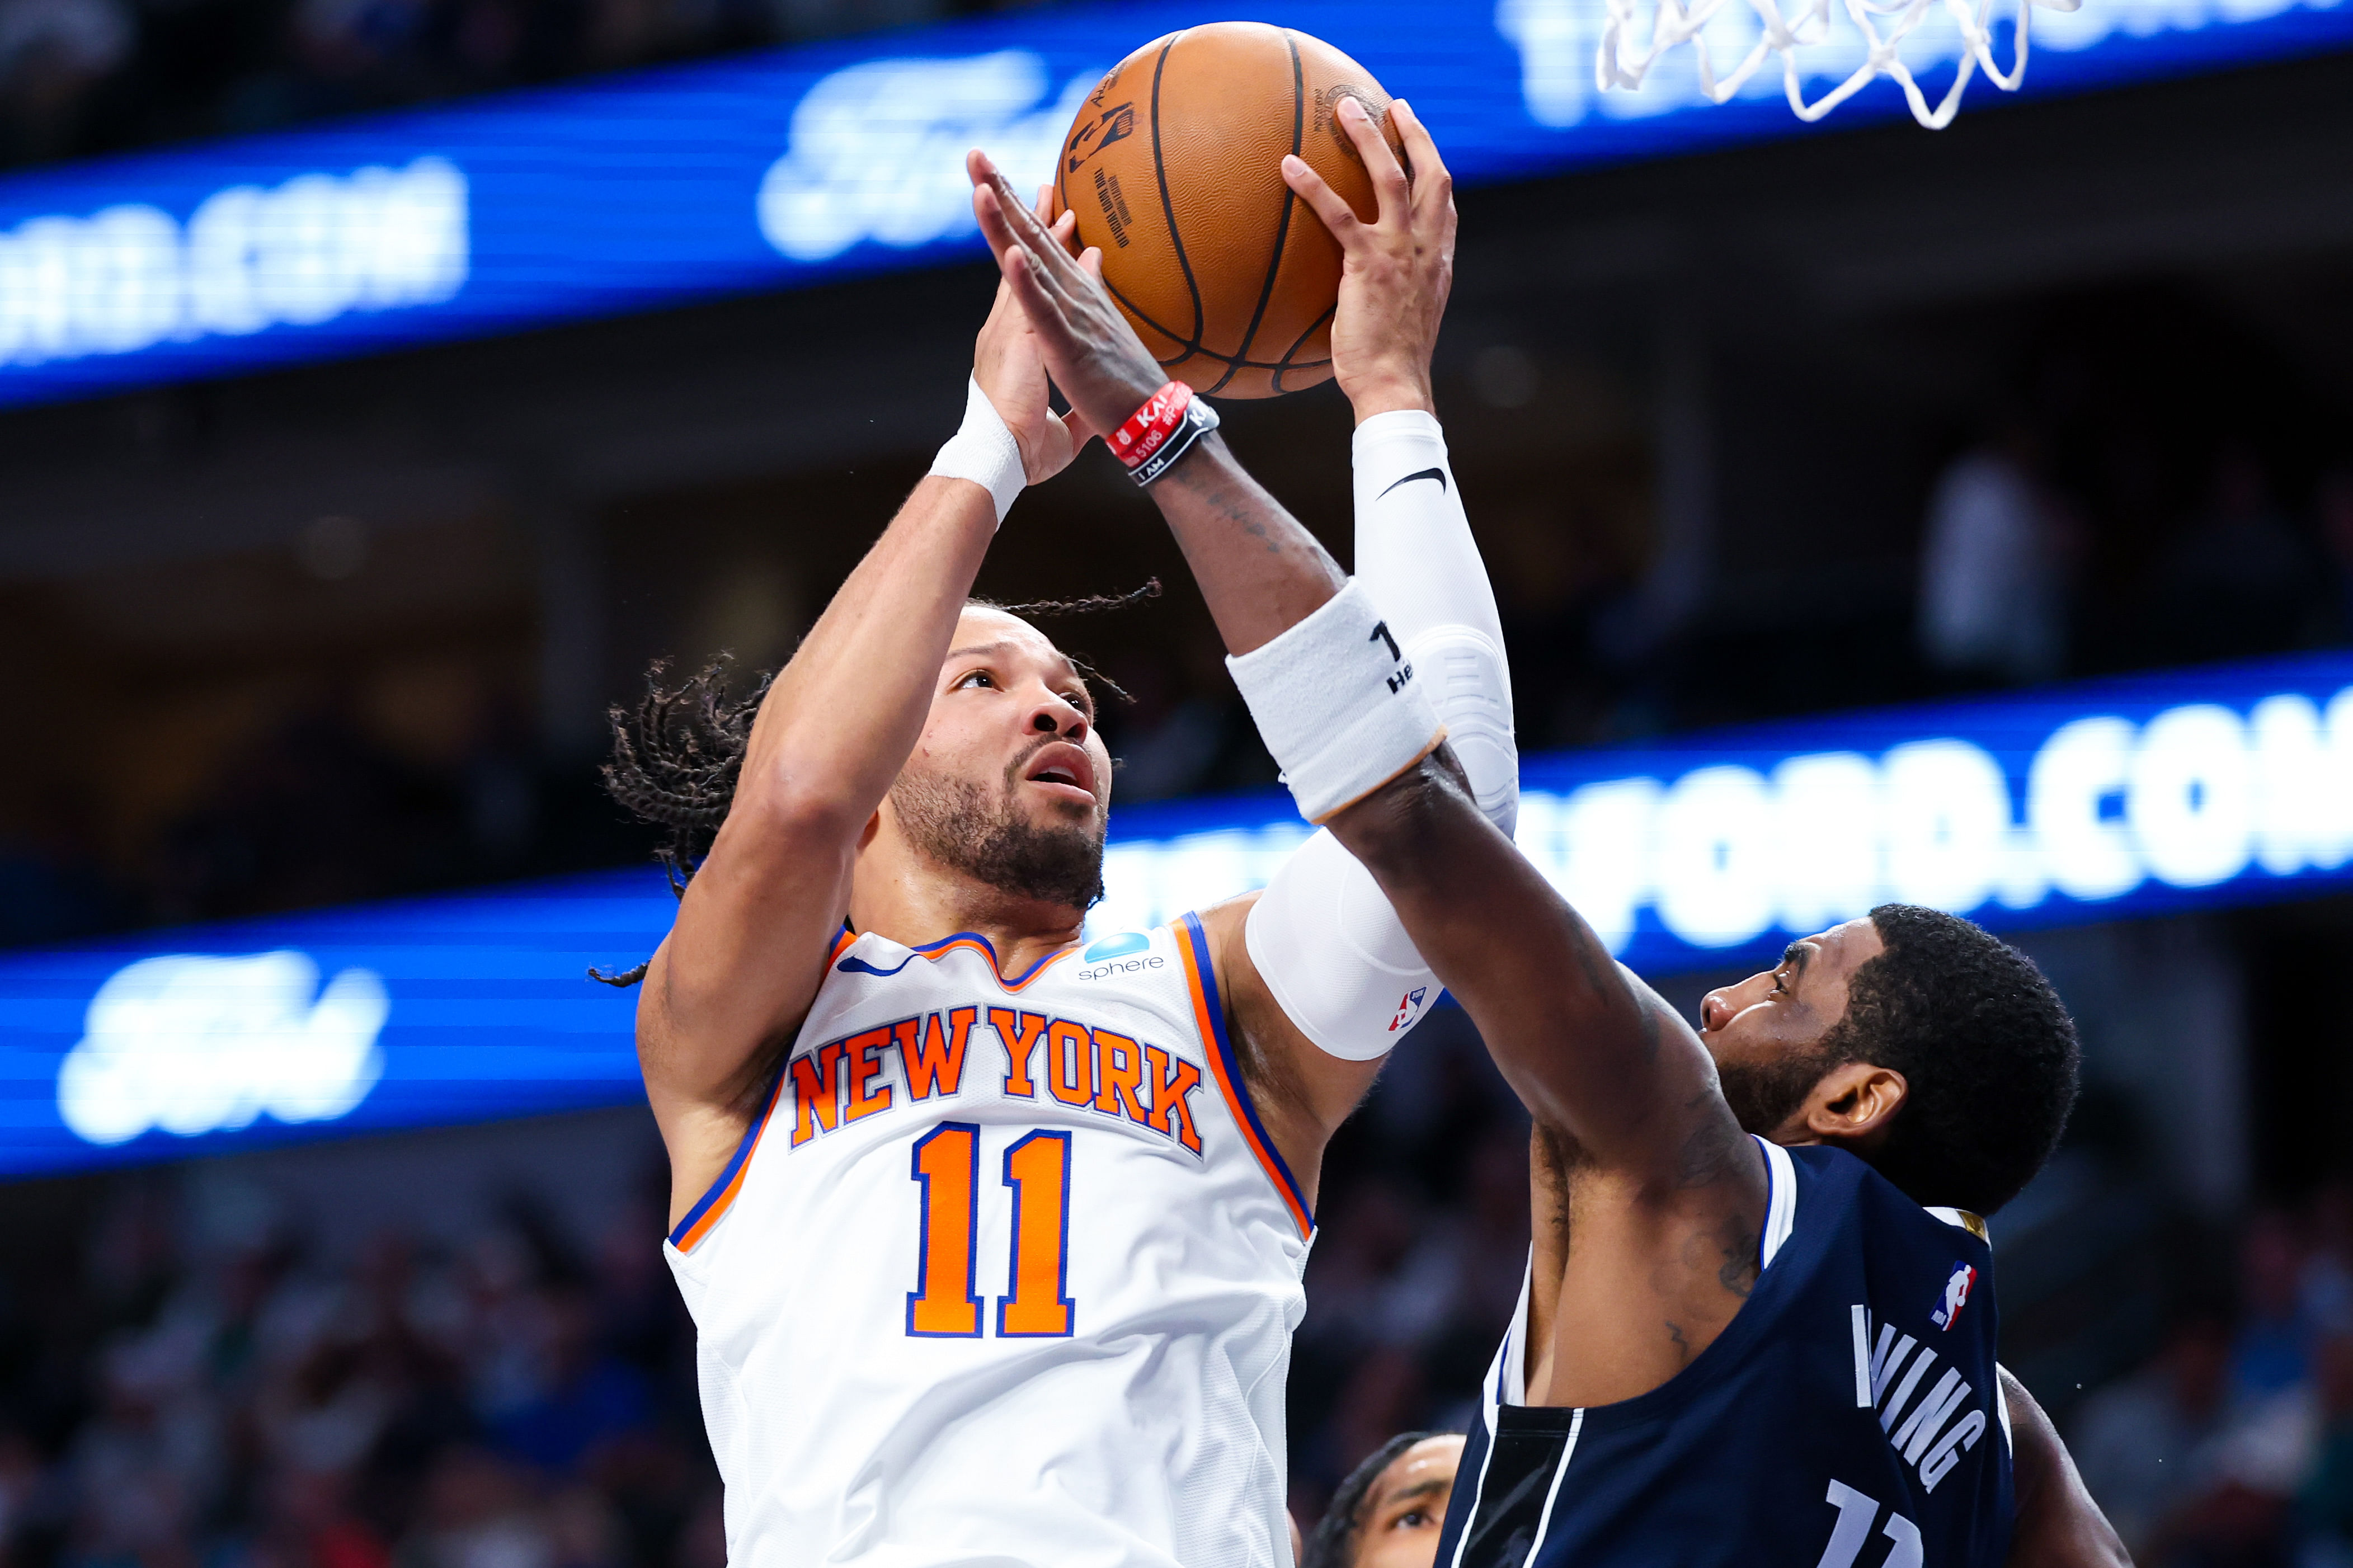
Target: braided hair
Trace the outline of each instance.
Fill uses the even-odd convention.
[[[665,830],[654,855],[680,899],[729,814],[753,725],[776,676],[765,673],[745,696],[729,696],[733,658],[723,652],[673,689],[663,684],[670,661],[658,658],[649,669],[646,693],[631,709],[615,705],[607,712],[613,735],[613,758],[599,770],[607,794],[636,816]],[[967,607],[992,609],[1029,619],[1095,614],[1124,609],[1162,594],[1155,576],[1130,593],[1004,605],[979,598],[967,599]],[[588,977],[617,988],[634,985],[645,977],[650,960],[615,973],[589,967]],[[1131,700],[1124,689],[1082,659],[1070,655],[1082,678],[1122,700]]]

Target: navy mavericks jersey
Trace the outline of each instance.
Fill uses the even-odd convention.
[[[1461,1464],[1436,1562],[1442,1568],[1995,1568],[2006,1556],[2012,1514],[2010,1449],[1996,1368],[1996,1316],[1983,1225],[1954,1210],[1925,1210],[1859,1159],[1840,1150],[1766,1145],[1771,1195],[1757,1285],[1720,1337],[1666,1384],[1630,1401],[1588,1408],[1525,1406],[1526,1294],[1492,1367]]]

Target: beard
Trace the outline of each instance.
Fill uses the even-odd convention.
[[[1721,1092],[1743,1131],[1766,1137],[1783,1125],[1804,1103],[1809,1094],[1831,1066],[1837,1065],[1828,1051],[1811,1049],[1761,1062],[1734,1064],[1717,1063]]]
[[[1037,747],[1008,766],[1002,786],[994,795],[971,780],[903,772],[892,788],[891,799],[908,838],[921,852],[944,868],[1011,897],[1056,904],[1085,911],[1102,899],[1104,845],[1099,813],[1095,826],[1078,823],[1039,825],[1018,810],[1015,792],[1021,786],[1020,772]]]

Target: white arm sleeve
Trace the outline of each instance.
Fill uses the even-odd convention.
[[[1518,781],[1511,694],[1498,608],[1452,474],[1441,429],[1430,413],[1414,410],[1380,414],[1364,421],[1354,433],[1356,577],[1382,613],[1435,707],[1481,808],[1508,837],[1515,826]]]
[[[1323,1051],[1344,1059],[1364,1061],[1385,1056],[1436,1001],[1441,991],[1370,874],[1324,829],[1319,830],[1280,868],[1245,921],[1245,944],[1253,963],[1286,1016]]]
[[[1439,423],[1425,411],[1399,411],[1374,416],[1357,426],[1355,441],[1356,574],[1422,680],[1482,811],[1508,835],[1515,826],[1518,785],[1510,688],[1496,605],[1455,483]],[[1436,1001],[1441,991],[1372,878],[1327,831],[1319,831],[1280,868],[1245,921],[1245,941],[1250,958],[1286,1015],[1320,1049],[1344,1059],[1370,1060],[1386,1054]]]

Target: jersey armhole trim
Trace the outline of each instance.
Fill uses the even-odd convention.
[[[1462,1558],[1468,1545],[1493,1454],[1495,1434],[1499,1426],[1493,1406],[1491,1402],[1485,1413],[1485,1444],[1482,1453],[1478,1474],[1453,1553],[1446,1568],[1461,1568]]]
[[[691,1253],[730,1208],[748,1170],[749,1162],[772,1115],[786,1079],[787,1061],[780,1060],[771,1085],[759,1111],[717,1180],[681,1221],[667,1239],[682,1254]]]
[[[691,1252],[732,1205],[754,1152],[780,1094],[789,1060],[789,1054],[777,1064],[775,1078],[757,1114],[718,1178],[668,1236],[670,1244],[682,1254]],[[829,946],[825,966],[828,972],[860,938],[846,920]]]
[[[1793,1233],[1797,1203],[1797,1188],[1794,1163],[1787,1150],[1759,1136],[1756,1141],[1765,1154],[1768,1177],[1768,1210],[1759,1246],[1759,1270],[1768,1267]]]
[[[1212,1074],[1247,1144],[1268,1174],[1303,1238],[1313,1236],[1313,1215],[1300,1188],[1261,1121],[1233,1055],[1204,927],[1196,913],[1187,912],[1172,929],[1185,972],[1198,1031],[1207,1047]]]

